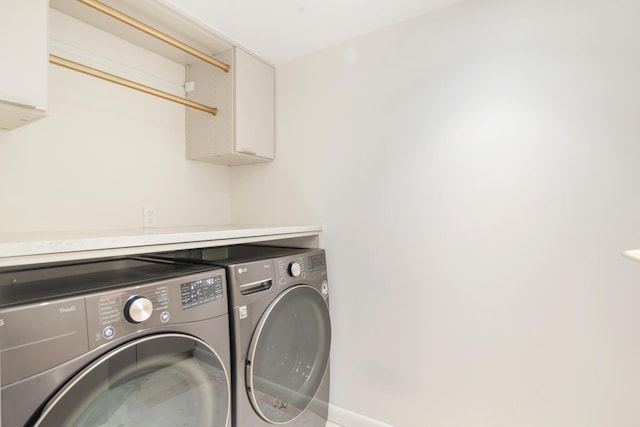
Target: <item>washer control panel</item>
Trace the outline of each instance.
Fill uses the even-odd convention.
[[[276,271],[278,278],[278,283],[282,285],[288,283],[289,280],[302,279],[307,278],[307,269],[304,255],[292,256],[294,257],[281,258],[276,260]]]
[[[228,273],[230,306],[246,309],[246,305],[263,298],[268,293],[278,293],[289,286],[304,284],[313,286],[328,300],[329,292],[325,251],[321,249],[290,249],[283,255],[261,259],[247,260],[243,259],[226,264]],[[265,255],[272,255],[274,248],[267,247]],[[257,248],[253,248],[252,258],[256,257]],[[241,312],[240,319],[248,317]],[[277,248],[281,254],[284,248]]]
[[[286,285],[295,282],[299,282],[303,279],[309,280],[326,279],[326,263],[324,250],[319,252],[315,251],[310,253],[300,253],[302,254],[287,257],[277,258],[275,261],[277,280],[279,285]]]
[[[86,296],[87,323],[90,347],[94,348],[106,342],[140,330],[165,325],[202,320],[227,314],[226,285],[225,276],[221,268],[209,271],[138,286],[114,290]]]

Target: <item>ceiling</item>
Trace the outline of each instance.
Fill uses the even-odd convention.
[[[277,64],[400,22],[401,22],[463,0],[263,0],[167,0],[172,4],[241,45],[272,63]]]

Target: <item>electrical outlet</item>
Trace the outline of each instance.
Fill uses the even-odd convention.
[[[144,207],[143,210],[143,227],[146,228],[150,228],[157,227],[156,216],[156,209],[151,207]]]

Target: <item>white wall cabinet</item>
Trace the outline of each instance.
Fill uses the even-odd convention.
[[[47,106],[48,29],[48,0],[30,0],[28,1],[6,1],[0,2],[0,128],[10,130],[44,117]]]
[[[186,155],[188,159],[231,165],[270,161],[274,159],[275,145],[275,71],[273,67],[246,51],[213,30],[187,15],[165,0],[138,0],[134,2],[123,0],[103,0],[104,3],[208,55],[213,56],[231,66],[228,72],[167,45],[143,33],[75,1],[61,0],[50,0],[51,7],[181,64],[186,66],[186,80],[196,83],[193,91],[187,91],[187,99],[208,106],[218,108],[217,116],[190,108],[186,108]]]
[[[221,70],[212,68],[200,63],[187,66],[187,80],[196,81],[195,89],[187,94],[188,98],[197,102],[204,102],[208,99],[214,99],[219,110],[217,116],[211,116],[196,110],[187,110],[187,155],[189,159],[232,165],[261,162],[273,160],[275,152],[275,71],[273,67],[238,47],[234,47],[230,50],[217,55],[217,58],[231,65],[231,70],[227,73]]]

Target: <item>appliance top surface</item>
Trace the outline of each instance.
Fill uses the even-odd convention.
[[[84,262],[50,264],[17,268],[13,267],[0,270],[0,308],[17,304],[21,304],[45,300],[55,297],[63,297],[87,293],[95,291],[147,283],[212,269],[202,265],[176,262],[165,260],[154,260],[137,257],[128,257]]]
[[[254,245],[234,245],[227,247],[218,247],[194,249],[156,254],[162,258],[173,259],[183,261],[198,262],[207,263],[213,265],[225,266],[240,263],[295,255],[311,251],[317,251],[318,249],[298,248]]]

